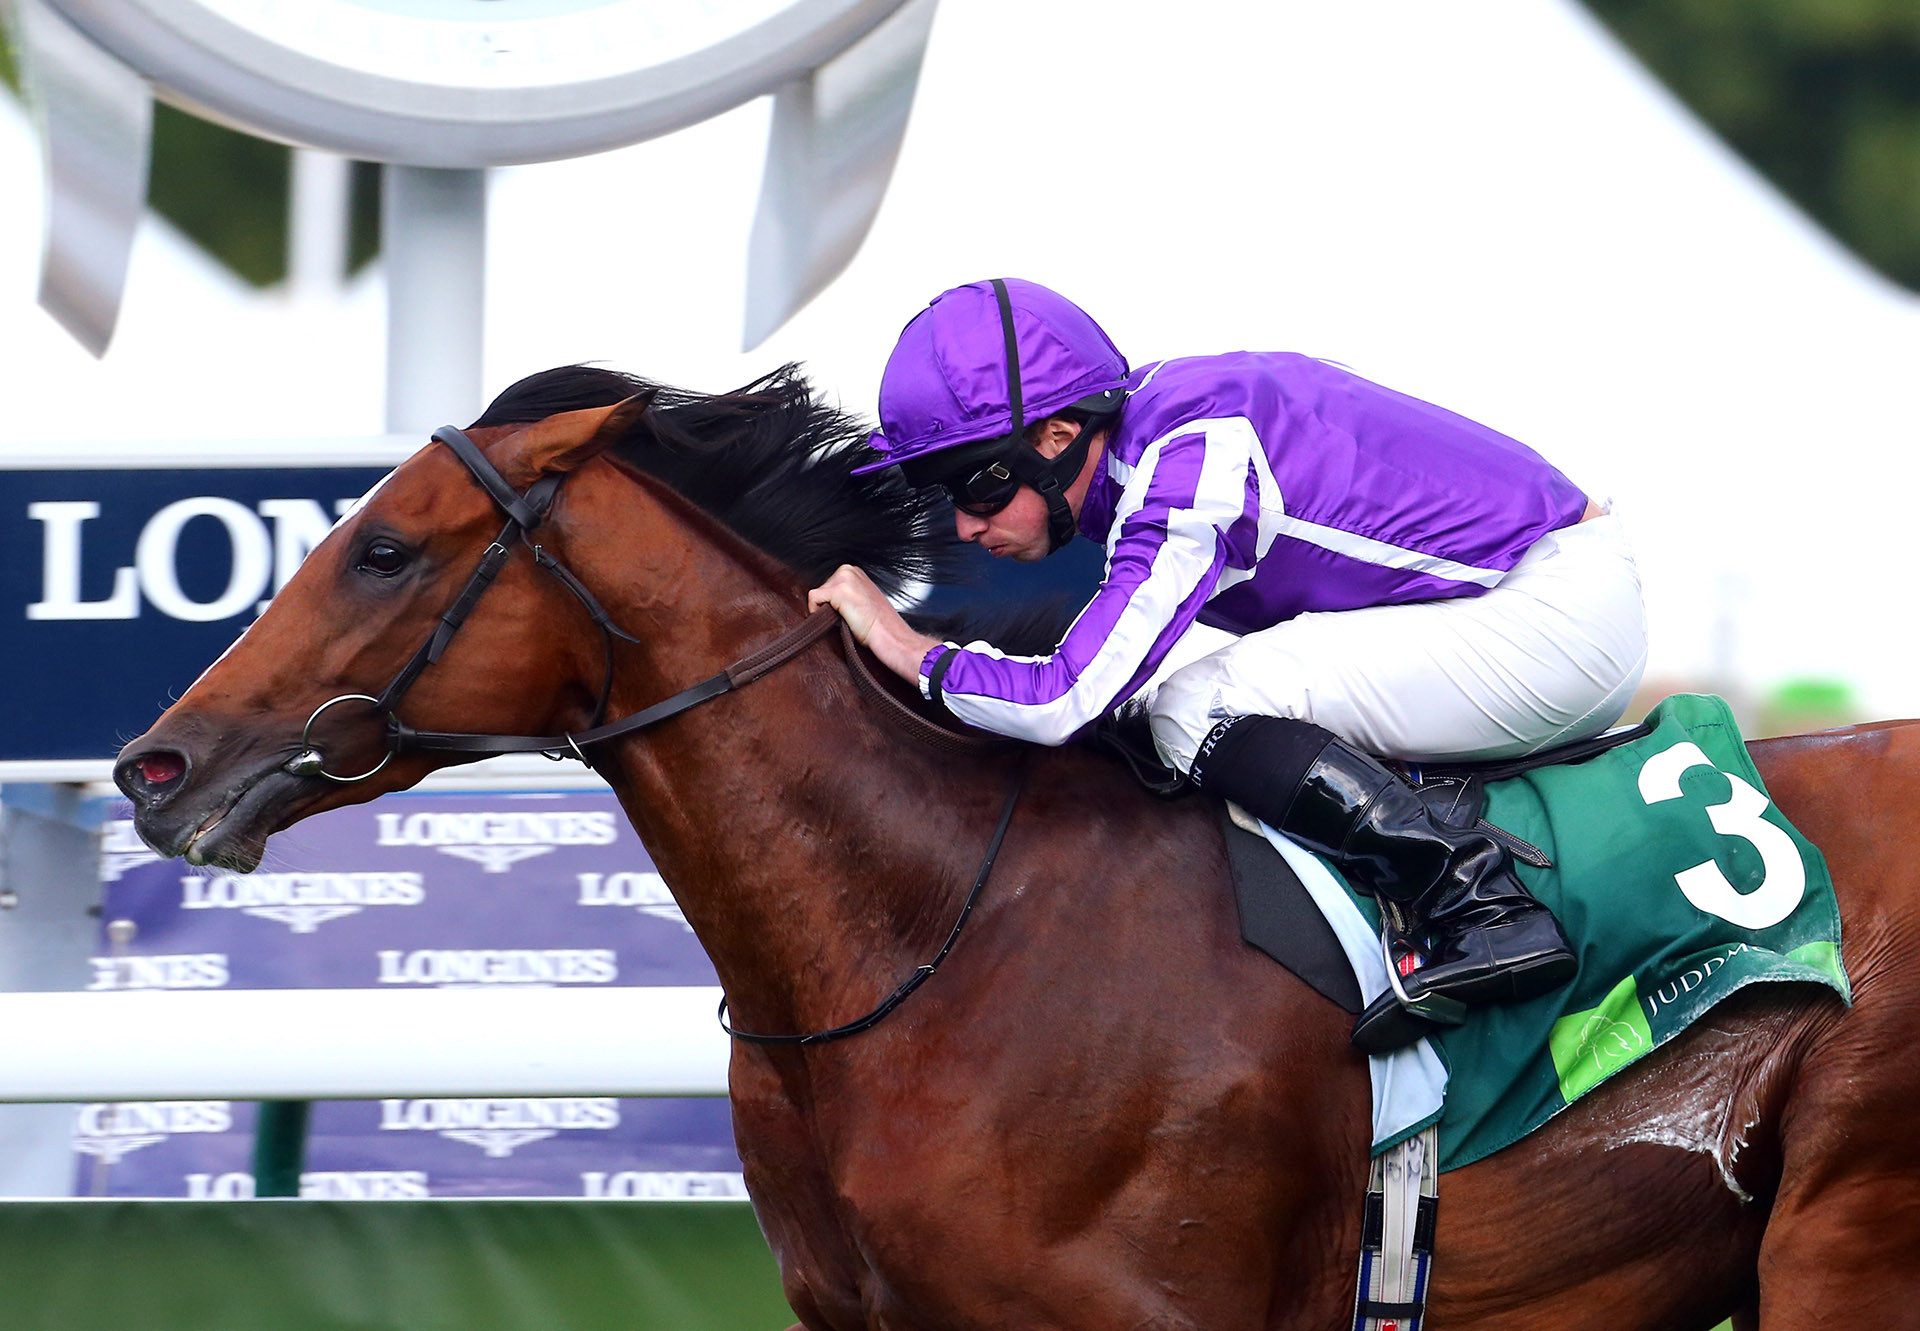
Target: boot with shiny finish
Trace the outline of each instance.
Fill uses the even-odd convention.
[[[1575,973],[1576,960],[1553,915],[1527,892],[1512,870],[1507,850],[1484,832],[1439,824],[1412,788],[1371,757],[1333,739],[1311,765],[1276,827],[1336,862],[1357,890],[1396,904],[1413,917],[1428,951],[1428,964],[1402,979],[1410,1001],[1438,994],[1468,1004],[1508,1003],[1538,996],[1566,982]],[[1354,1043],[1369,1052],[1385,1052],[1431,1031],[1431,1025],[1387,994],[1370,1007],[1355,1025]]]

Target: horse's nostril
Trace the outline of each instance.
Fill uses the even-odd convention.
[[[185,771],[185,759],[176,753],[162,750],[141,756],[136,762],[136,768],[141,778],[152,787],[164,786],[178,779]]]
[[[137,806],[149,807],[173,795],[175,786],[181,786],[189,767],[188,757],[178,750],[156,748],[121,759],[115,769],[113,777],[121,789]]]

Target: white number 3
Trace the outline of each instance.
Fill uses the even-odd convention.
[[[1737,774],[1723,773],[1733,786],[1729,800],[1706,809],[1712,827],[1721,834],[1748,840],[1762,856],[1762,881],[1750,892],[1740,893],[1712,860],[1675,874],[1676,882],[1687,900],[1697,908],[1746,929],[1763,929],[1784,921],[1803,899],[1806,883],[1805,867],[1796,845],[1785,831],[1760,817],[1770,801]],[[1637,782],[1642,799],[1649,805],[1681,797],[1680,776],[1695,766],[1714,767],[1698,745],[1685,740],[1647,759]]]

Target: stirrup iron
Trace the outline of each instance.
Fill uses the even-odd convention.
[[[1391,901],[1382,901],[1381,947],[1389,988],[1365,1008],[1356,1020],[1350,1040],[1354,1047],[1371,1055],[1385,1055],[1464,1022],[1468,1007],[1460,1000],[1438,992],[1412,997],[1402,982],[1400,964],[1404,956],[1423,956],[1403,926],[1407,921]]]
[[[1436,991],[1416,997],[1409,995],[1402,982],[1397,951],[1403,947],[1407,953],[1418,955],[1418,951],[1388,923],[1382,927],[1381,940],[1389,989],[1396,1002],[1408,1012],[1437,1026],[1454,1027],[1464,1023],[1469,1008],[1461,1001]]]

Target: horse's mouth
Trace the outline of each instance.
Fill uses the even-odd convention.
[[[209,851],[202,846],[218,847],[218,838],[214,836],[245,794],[244,790],[241,795],[219,809],[204,822],[190,837],[182,851],[182,857],[192,864],[203,865],[209,862]]]
[[[286,773],[276,764],[237,781],[212,803],[211,810],[194,822],[194,812],[168,817],[168,811],[147,810],[136,815],[136,829],[152,848],[163,855],[183,857],[189,864],[214,867],[244,873],[259,867],[269,835],[292,820],[292,796],[310,783]]]

